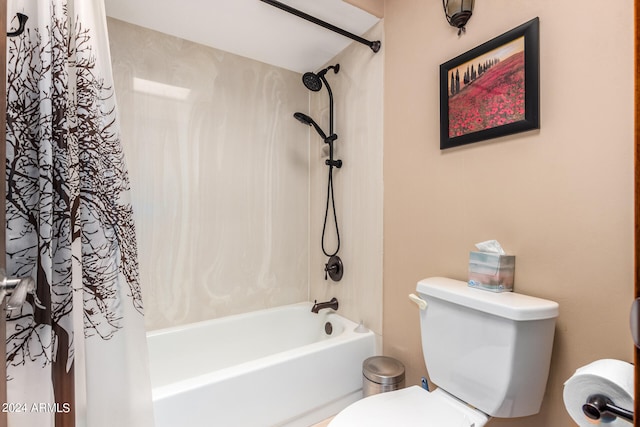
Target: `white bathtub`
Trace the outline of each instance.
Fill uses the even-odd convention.
[[[355,332],[356,324],[328,310],[315,314],[310,312],[311,303],[302,303],[149,332],[148,339],[156,427],[258,427],[277,426],[306,427],[329,417],[360,398],[362,385],[362,361],[375,354],[375,338],[372,332]],[[325,333],[325,322],[331,322],[333,329],[331,336]]]

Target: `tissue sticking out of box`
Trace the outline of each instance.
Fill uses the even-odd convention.
[[[475,245],[480,252],[470,252],[469,265],[469,278],[468,282],[469,286],[491,291],[496,292],[507,292],[513,290],[514,280],[515,256],[511,255],[507,255],[499,243],[495,240],[489,240]]]
[[[505,255],[506,253],[500,244],[497,240],[489,240],[475,244],[477,249],[482,252],[495,253],[501,255]]]

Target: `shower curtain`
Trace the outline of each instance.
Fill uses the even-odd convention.
[[[7,272],[10,277],[34,277],[38,288],[21,308],[8,313],[6,335],[9,427],[85,426],[90,427],[151,427],[153,423],[146,343],[128,179],[119,134],[103,0],[8,0],[8,15],[23,13],[29,17],[24,34],[7,39]],[[15,17],[8,25],[11,30],[18,26]]]

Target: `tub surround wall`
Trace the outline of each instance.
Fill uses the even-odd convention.
[[[382,335],[382,225],[383,183],[382,179],[383,125],[383,70],[385,51],[383,36],[384,25],[382,20],[364,36],[370,40],[382,40],[383,48],[375,54],[363,44],[353,43],[329,63],[341,65],[338,75],[329,70],[326,76],[334,95],[334,131],[339,136],[335,144],[335,158],[343,160],[343,168],[334,170],[334,189],[341,241],[339,254],[345,266],[343,279],[339,282],[324,281],[324,265],[328,261],[321,248],[321,239],[327,191],[328,166],[323,163],[328,157],[328,149],[315,132],[311,131],[310,238],[310,300],[329,301],[333,296],[338,298],[340,305],[338,313],[354,321],[361,321],[378,335]],[[329,108],[327,91],[324,87],[320,92],[311,94],[311,115],[328,134],[329,131]],[[332,211],[330,210],[325,241],[327,252],[333,252],[336,246],[335,232]]]
[[[362,9],[370,13],[379,18],[383,18],[384,14],[384,0],[343,0],[346,2]]]
[[[583,1],[577,9],[573,3],[489,0],[478,2],[465,34],[460,37],[445,21],[441,3],[418,0],[386,0],[385,5],[385,122],[384,169],[384,352],[405,362],[408,384],[417,384],[426,372],[422,357],[417,307],[407,299],[419,279],[430,276],[445,276],[465,280],[469,253],[475,242],[496,238],[516,257],[515,291],[557,301],[560,305],[548,387],[540,415],[512,420],[492,420],[490,426],[528,427],[539,426],[568,427],[574,425],[566,412],[562,400],[563,383],[579,367],[599,358],[614,358],[631,361],[633,347],[627,322],[633,295],[633,57],[633,2]],[[439,65],[535,17],[540,17],[541,129],[446,151],[439,151]]]
[[[108,19],[116,90],[122,124],[122,138],[129,167],[138,240],[140,274],[145,300],[146,321],[149,330],[264,308],[308,300],[308,185],[309,165],[308,131],[291,117],[293,112],[308,110],[308,92],[300,82],[299,74],[115,20]]]

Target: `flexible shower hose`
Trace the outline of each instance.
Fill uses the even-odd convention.
[[[333,166],[329,164],[328,181],[325,214],[322,233],[322,242],[321,242],[323,253],[328,257],[334,256],[338,253],[340,246],[340,238],[338,226],[337,216],[335,206],[335,201],[333,187],[333,180],[332,178]],[[337,239],[337,247],[333,253],[328,253],[325,247],[325,235],[328,218],[329,206],[329,202],[331,199],[331,205],[332,207]]]

